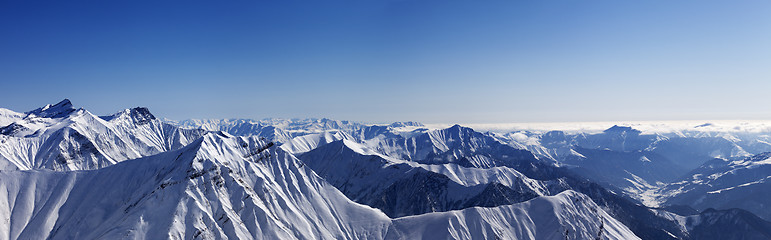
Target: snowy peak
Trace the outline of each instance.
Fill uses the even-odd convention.
[[[30,112],[26,117],[0,129],[0,133],[7,139],[0,147],[0,169],[38,169],[42,168],[60,171],[95,169],[111,165],[121,161],[147,156],[183,147],[204,134],[204,130],[185,130],[159,121],[145,108],[128,109],[107,117],[98,117],[83,109],[73,110],[69,101],[62,101],[61,103],[40,108]],[[45,116],[59,116],[65,113],[67,115],[56,118],[39,117],[36,113]]]
[[[425,125],[421,124],[423,123],[412,121],[407,121],[405,122],[395,122],[388,125],[388,126],[393,128],[412,127],[424,127]]]
[[[14,122],[22,119],[25,115],[26,114],[19,113],[8,109],[2,108],[0,108],[0,127],[9,125],[10,124]]]
[[[21,137],[39,135],[48,128],[53,127],[62,123],[69,121],[67,120],[88,114],[86,110],[82,109],[75,109],[67,98],[58,103],[53,105],[49,104],[43,107],[27,112],[25,116],[21,119],[15,119],[12,123],[0,128],[0,134],[5,135]]]
[[[629,135],[638,135],[642,133],[641,131],[634,129],[631,127],[614,125],[614,126],[603,131],[604,133],[613,134],[621,134],[625,133]]]
[[[406,144],[403,148],[409,153],[408,159],[425,164],[435,164],[454,163],[466,167],[476,167],[487,168],[499,166],[508,166],[521,171],[523,166],[532,166],[532,164],[541,164],[530,151],[518,149],[502,143],[492,137],[476,131],[470,128],[455,125],[449,128],[430,131],[407,139]]]
[[[244,161],[255,163],[266,161],[275,155],[274,143],[255,137],[238,137],[222,132],[209,132],[177,151],[179,154],[175,157],[173,161],[166,163],[168,169],[179,169],[174,171],[179,171],[184,172],[185,178],[193,179],[208,171],[211,171],[216,168],[221,168],[225,167],[234,168],[244,167]]]
[[[478,145],[485,145],[486,136],[484,136],[480,133],[476,133],[473,129],[461,126],[456,124],[451,127],[444,129],[431,131],[427,132],[424,136],[428,137],[435,148],[440,151],[445,152],[455,148],[464,147],[468,147],[472,148],[481,146]]]
[[[211,132],[206,134],[201,138],[197,156],[204,159],[210,159],[221,163],[224,165],[231,165],[236,163],[230,162],[222,162],[226,160],[238,160],[236,159],[250,160],[256,162],[270,157],[270,154],[267,150],[275,145],[273,142],[269,142],[261,138],[253,137],[236,137],[224,132]]]
[[[27,112],[29,118],[30,117],[55,118],[59,118],[68,116],[68,115],[76,110],[73,106],[69,99],[65,99],[53,105],[49,104],[43,107]]]
[[[156,119],[154,115],[150,113],[149,109],[145,107],[137,107],[135,108],[127,109],[112,115],[108,116],[102,116],[101,118],[107,121],[112,121],[118,119],[125,119],[137,124],[143,124]]]

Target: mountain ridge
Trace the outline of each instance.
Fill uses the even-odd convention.
[[[753,134],[700,132],[695,135],[650,134],[620,124],[596,133],[483,133],[457,124],[440,130],[415,122],[398,122],[386,125],[373,125],[329,119],[242,119],[187,122],[191,125],[209,124],[205,128],[186,128],[157,118],[145,107],[130,108],[99,117],[65,100],[24,113],[0,110],[0,120],[9,123],[0,127],[0,221],[7,219],[0,235],[11,239],[42,238],[60,239],[89,238],[181,238],[215,239],[230,238],[370,239],[420,237],[446,238],[625,239],[709,239],[714,236],[754,239],[767,238],[770,223],[745,210],[729,208],[735,204],[719,205],[727,210],[676,208],[665,204],[663,209],[646,207],[627,196],[641,192],[620,192],[616,182],[631,178],[648,193],[662,186],[648,184],[666,172],[639,172],[647,166],[683,156],[697,160],[705,156],[732,156],[728,159],[710,161],[701,171],[728,171],[722,165],[763,172],[764,159],[742,160],[737,157],[765,148],[766,138]],[[587,167],[590,162],[614,166],[628,174],[601,186],[593,174],[577,172],[570,164]],[[706,195],[728,193],[760,184],[743,185],[758,179],[726,185],[726,189],[708,189]],[[608,155],[629,156],[628,164],[616,165]],[[714,125],[697,126],[706,130]]]
[[[70,239],[75,238],[190,238],[211,239],[233,237],[248,239],[258,237],[343,239],[380,238],[392,239],[415,235],[434,233],[425,228],[404,229],[413,223],[403,219],[390,219],[378,211],[351,201],[309,169],[303,168],[301,162],[276,146],[264,148],[270,144],[258,138],[235,137],[222,133],[210,133],[181,149],[139,159],[126,161],[105,168],[85,171],[57,172],[39,170],[0,172],[0,188],[12,195],[0,196],[0,208],[0,215],[14,224],[0,232],[11,239],[28,238]],[[548,238],[551,231],[524,232],[496,231],[513,225],[528,229],[537,224],[514,216],[511,212],[520,211],[530,214],[552,212],[538,222],[558,222],[574,231],[565,235],[569,239],[582,239],[606,230],[605,239],[628,239],[636,237],[621,224],[606,215],[579,194],[566,193],[556,198],[536,199],[529,204],[500,208],[475,208],[449,213],[456,217],[473,216],[483,220],[463,223],[483,227],[449,229],[448,234],[461,236],[478,237],[497,235],[506,238],[531,236],[537,238]],[[430,222],[431,226],[442,223],[433,216],[417,216],[419,222]],[[84,192],[96,191],[104,195],[100,198],[87,198]],[[47,192],[42,197],[29,200],[31,191]],[[36,185],[33,190],[19,183],[35,179]],[[505,216],[507,224],[498,223],[501,219],[494,216]],[[570,221],[560,220],[562,215],[571,216]],[[528,208],[532,204],[552,207]],[[264,149],[255,153],[252,149]]]

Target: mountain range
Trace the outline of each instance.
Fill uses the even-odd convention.
[[[771,239],[766,181],[771,148],[764,133],[695,132],[647,133],[626,126],[613,126],[602,132],[525,131],[503,132],[480,132],[458,125],[437,129],[412,121],[379,125],[327,119],[282,119],[160,120],[143,107],[126,109],[110,115],[97,116],[67,100],[22,113],[0,108],[0,222],[0,239],[436,239]]]

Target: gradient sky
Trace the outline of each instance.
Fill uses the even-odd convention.
[[[558,1],[422,1],[189,1],[0,1],[0,107],[25,111],[66,98],[96,114],[109,114],[128,107],[147,106],[156,116],[174,119],[205,118],[323,117],[370,122],[415,120],[430,123],[562,122],[566,121],[771,119],[771,1]]]

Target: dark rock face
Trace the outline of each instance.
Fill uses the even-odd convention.
[[[771,223],[760,218],[747,211],[739,209],[720,210],[708,209],[695,217],[689,218],[689,224],[698,220],[698,224],[690,231],[690,238],[695,239],[771,239]]]
[[[0,128],[0,134],[7,135],[13,135],[19,132],[27,131],[29,129],[28,128],[23,126],[16,123],[12,123],[4,127]]]
[[[136,107],[138,108],[134,108],[130,109],[130,116],[134,123],[141,124],[143,124],[156,119],[154,115],[152,115],[148,109],[144,107]]]
[[[448,176],[404,163],[392,164],[387,160],[377,156],[360,154],[350,149],[341,141],[336,141],[320,147],[300,156],[303,161],[316,172],[354,201],[380,209],[390,217],[400,217],[428,213],[462,209],[475,206],[490,207],[518,203],[540,196],[520,180],[509,187],[499,183],[482,184],[471,186],[464,186],[451,180]],[[366,181],[371,183],[365,184],[360,181]]]
[[[413,215],[432,212],[443,211],[454,209],[447,200],[447,188],[449,180],[446,176],[430,172],[423,172],[414,174],[410,177],[397,181],[387,188],[383,190],[379,197],[369,201],[372,207],[378,208],[391,217],[397,217]]]
[[[479,206],[480,207],[493,207],[512,204],[526,201],[539,196],[538,194],[529,189],[524,188],[514,189],[508,187],[502,184],[493,182],[487,185],[481,193],[470,199],[464,204],[467,207]]]
[[[43,107],[27,112],[28,115],[33,115],[38,117],[49,118],[58,118],[65,117],[76,110],[73,106],[69,99],[65,99],[54,105],[47,105]]]

